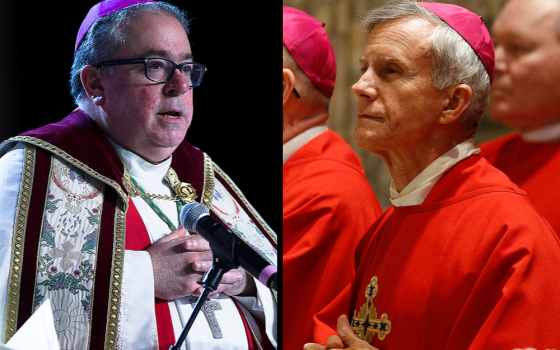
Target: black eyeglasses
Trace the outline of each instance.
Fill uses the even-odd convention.
[[[190,87],[195,87],[199,86],[206,71],[207,71],[207,67],[201,64],[192,62],[186,62],[179,64],[177,64],[169,59],[157,57],[147,57],[145,58],[114,60],[103,62],[95,65],[96,68],[115,65],[134,64],[145,64],[145,77],[151,81],[164,83],[170,80],[175,70],[178,69],[188,82]]]

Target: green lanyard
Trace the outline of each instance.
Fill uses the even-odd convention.
[[[146,193],[142,188],[131,175],[129,178],[131,182],[142,195],[140,196],[169,227],[171,231],[176,231],[177,229],[173,223],[162,211]],[[179,218],[182,207],[181,201],[175,201],[177,206],[177,212]]]

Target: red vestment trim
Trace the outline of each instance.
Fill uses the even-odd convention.
[[[27,221],[24,248],[24,258],[22,264],[22,273],[19,304],[17,330],[21,327],[34,311],[35,280],[37,273],[37,257],[38,247],[41,241],[41,230],[43,222],[44,208],[48,186],[50,168],[51,164],[51,154],[37,146],[36,150],[35,171]],[[91,334],[99,335],[90,338],[90,349],[104,348],[108,303],[109,299],[105,296],[109,295],[113,240],[113,234],[99,235],[95,274],[94,289],[96,293],[92,305],[96,305],[91,311]],[[115,205],[117,194],[113,191],[106,191],[100,227],[101,232],[112,232],[115,218]]]
[[[132,200],[129,200],[129,206],[126,218],[126,236],[125,249],[137,251],[146,250],[151,244],[149,236],[142,219]],[[174,345],[176,341],[171,317],[169,308],[168,301],[156,298],[155,307],[159,349],[162,350],[168,350],[170,346]],[[233,298],[244,324],[248,340],[249,350],[255,350],[252,339],[250,329],[243,313]]]
[[[37,270],[37,248],[40,243],[46,193],[49,176],[51,154],[55,155],[105,183],[106,189],[100,225],[95,274],[95,295],[91,308],[92,325],[89,333],[90,349],[104,348],[107,331],[107,318],[110,293],[113,258],[116,209],[120,193],[124,198],[122,179],[124,172],[124,167],[117,153],[112,147],[100,128],[84,111],[77,109],[58,123],[51,124],[21,134],[10,141],[37,145],[37,153],[45,156],[38,156],[25,231],[24,256],[28,258],[22,261],[22,271],[17,323],[20,327],[32,314]],[[171,166],[177,171],[178,176],[182,181],[190,183],[198,193],[202,193],[204,185],[204,153],[184,140],[174,153]],[[137,211],[130,201],[132,208],[127,211],[127,219],[125,249],[144,250],[150,245],[149,236]],[[175,343],[168,302],[160,302],[156,299],[156,314],[160,344],[165,344],[160,348],[165,349]],[[161,317],[160,307],[167,311],[168,317]],[[168,341],[162,341],[162,334],[171,334]],[[246,212],[254,221],[258,222],[251,211]],[[257,224],[262,231],[267,231]]]
[[[248,345],[248,349],[250,350],[254,350],[254,347],[253,338],[251,335],[251,331],[249,326],[246,320],[242,311],[237,302],[233,299],[232,299],[240,314],[244,325],[247,337]]]
[[[125,249],[137,251],[146,250],[151,244],[150,238],[142,219],[132,200],[129,200],[129,206],[126,219],[126,236]],[[168,301],[156,298],[155,307],[156,320],[157,326],[159,350],[168,350],[170,346],[175,344],[175,338],[172,321],[168,304]]]
[[[34,307],[33,303],[35,290],[35,280],[37,272],[37,260],[36,256],[41,239],[41,230],[43,219],[43,211],[48,184],[51,158],[50,154],[37,147],[35,158],[35,170],[29,204],[30,208],[27,224],[25,237],[23,254],[20,293],[19,298],[18,321],[16,330],[20,328],[25,322],[34,312]]]

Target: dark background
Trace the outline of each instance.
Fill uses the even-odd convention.
[[[274,69],[270,59],[272,47],[279,47],[278,43],[269,44],[269,36],[265,28],[270,28],[270,15],[236,2],[190,1],[168,1],[186,11],[192,20],[190,39],[195,61],[207,65],[208,71],[201,86],[194,90],[194,117],[186,138],[190,143],[206,152],[232,179],[242,190],[248,199],[278,235],[281,231],[281,198],[280,121],[274,122],[272,110],[279,102],[272,101],[270,72]],[[25,131],[58,121],[75,109],[68,82],[75,40],[79,26],[89,10],[98,1],[56,0],[36,1],[3,1],[0,5],[0,120],[0,139],[4,140]]]

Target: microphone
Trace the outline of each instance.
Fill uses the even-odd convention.
[[[271,264],[259,254],[247,243],[236,235],[233,234],[220,224],[217,220],[210,216],[206,207],[200,203],[194,202],[186,204],[182,209],[180,216],[180,221],[187,230],[198,233],[209,242],[214,255],[219,255],[218,251],[228,258],[233,260],[235,267],[241,266],[250,274],[266,286],[277,291],[277,268]]]

